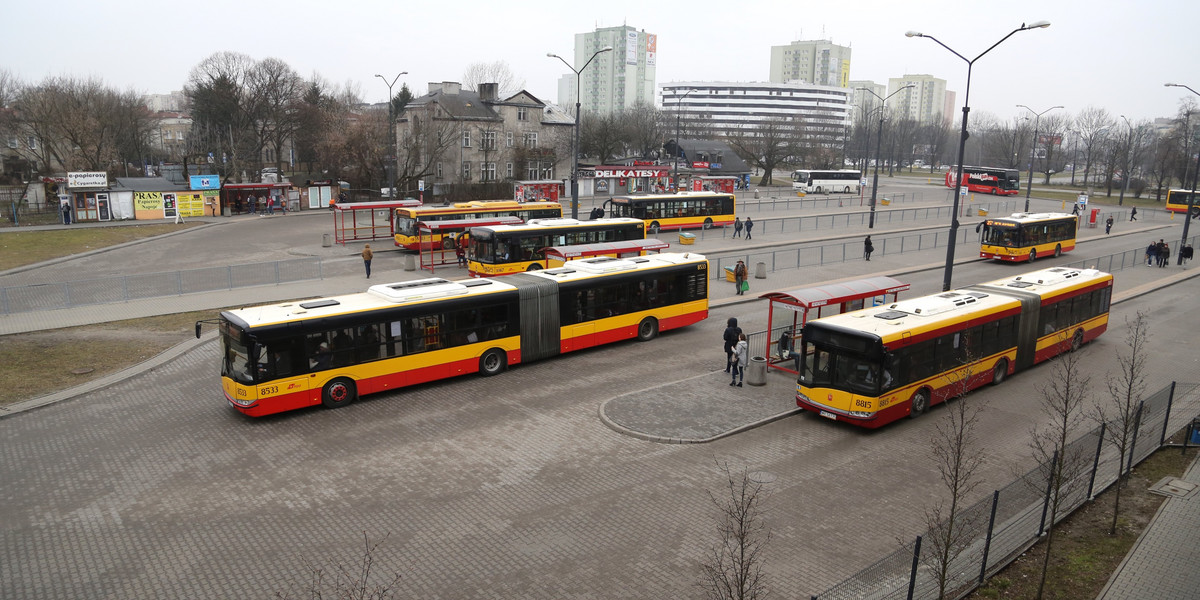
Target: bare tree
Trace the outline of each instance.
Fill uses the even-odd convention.
[[[640,158],[657,158],[662,148],[666,130],[665,125],[665,115],[658,109],[652,105],[642,102],[638,102],[631,107],[622,111],[621,115],[625,130],[625,136],[628,141],[627,145],[633,155]]]
[[[1038,484],[1049,491],[1044,561],[1042,565],[1037,597],[1042,598],[1054,541],[1055,524],[1069,487],[1086,468],[1086,456],[1082,444],[1070,445],[1072,439],[1086,418],[1085,405],[1090,395],[1090,377],[1082,373],[1081,352],[1071,351],[1060,355],[1051,361],[1047,383],[1039,390],[1042,400],[1041,408],[1045,417],[1044,423],[1035,427],[1031,433],[1030,442],[1033,457],[1039,466],[1038,474],[1043,478]],[[1065,334],[1060,334],[1058,341],[1059,345],[1071,343]]]
[[[1109,396],[1097,400],[1095,407],[1095,418],[1105,426],[1107,442],[1117,451],[1119,458],[1117,479],[1114,486],[1114,502],[1109,534],[1115,536],[1120,510],[1121,492],[1129,477],[1125,467],[1140,415],[1141,405],[1146,384],[1148,361],[1148,341],[1149,335],[1146,313],[1139,311],[1133,320],[1126,319],[1127,332],[1124,341],[1124,346],[1117,353],[1118,368],[1105,374],[1105,384]]]
[[[766,598],[768,590],[763,572],[764,551],[772,536],[764,520],[764,503],[768,496],[763,484],[752,479],[744,468],[740,473],[733,473],[727,463],[717,463],[726,477],[726,485],[719,496],[709,491],[709,498],[718,512],[716,530],[719,540],[712,546],[707,560],[701,564],[702,584],[706,597],[712,600],[750,600]]]
[[[376,553],[379,546],[391,534],[385,534],[381,540],[372,543],[364,530],[363,534],[364,550],[357,562],[351,563],[330,560],[327,565],[318,565],[304,558],[304,565],[308,573],[308,580],[294,596],[290,591],[279,591],[274,595],[281,600],[308,598],[312,600],[319,600],[327,595],[333,598],[349,600],[384,600],[395,598],[397,594],[396,587],[403,577],[397,572],[385,577],[380,581],[375,574]]]
[[[1106,109],[1089,106],[1079,113],[1075,119],[1075,129],[1079,132],[1080,142],[1084,150],[1085,161],[1084,178],[1085,186],[1088,185],[1091,166],[1103,153],[1105,143],[1109,136],[1109,130],[1114,124],[1114,120]]]
[[[600,164],[606,163],[609,159],[623,156],[626,152],[628,141],[626,137],[626,132],[620,113],[612,113],[601,115],[586,112],[581,120],[580,148],[581,156],[594,156]]]
[[[267,58],[257,63],[250,73],[248,91],[253,96],[259,98],[257,117],[254,122],[260,144],[265,148],[271,149],[276,167],[282,169],[283,163],[283,150],[285,143],[294,138],[302,123],[299,109],[302,95],[304,91],[302,78],[286,63],[276,58]]]
[[[771,185],[773,170],[798,157],[803,157],[807,148],[804,143],[803,122],[789,117],[770,117],[755,123],[747,124],[727,137],[731,146],[744,160],[763,170],[761,185]]]
[[[210,131],[221,146],[210,151],[222,153],[228,160],[228,171],[235,173],[244,167],[256,168],[259,163],[262,146],[262,139],[256,127],[262,98],[250,92],[256,64],[252,57],[239,53],[224,51],[215,53],[199,63],[190,71],[184,91],[189,100],[194,131]]]
[[[480,84],[489,83],[497,83],[498,93],[502,98],[507,97],[520,91],[525,88],[525,80],[519,79],[514,75],[506,61],[498,60],[490,63],[480,62],[470,64],[464,72],[462,82],[463,89],[478,92]]]
[[[1036,171],[1039,164],[1044,177],[1043,184],[1049,185],[1052,172],[1061,168],[1062,159],[1055,160],[1055,153],[1059,148],[1064,135],[1070,124],[1070,119],[1066,114],[1055,113],[1046,115],[1039,120],[1037,128],[1038,139],[1033,141],[1041,150],[1035,153],[1035,159],[1033,166]]]

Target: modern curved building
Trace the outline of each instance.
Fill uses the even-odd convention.
[[[822,144],[841,145],[850,122],[853,89],[818,85],[795,81],[784,83],[760,82],[674,82],[661,85],[661,104],[664,114],[672,121],[677,121],[682,137],[709,136],[735,136],[772,124],[786,124],[802,128],[804,133],[821,140]]]

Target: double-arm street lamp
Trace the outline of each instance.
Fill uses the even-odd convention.
[[[943,291],[949,291],[951,287],[952,274],[957,230],[959,226],[958,214],[963,172],[963,162],[966,142],[968,135],[967,131],[969,110],[969,99],[971,72],[974,63],[1017,32],[1033,29],[1046,28],[1051,24],[1047,21],[1037,21],[1027,26],[1023,24],[1002,38],[973,59],[968,59],[959,53],[932,36],[914,31],[905,32],[907,37],[922,37],[930,39],[967,63],[968,67],[962,114],[962,122],[960,138],[957,156],[957,173],[954,194],[946,261],[944,272]]]
[[[1176,253],[1178,266],[1183,264],[1183,255],[1182,250],[1185,246],[1188,238],[1190,221],[1192,220],[1195,209],[1197,178],[1200,173],[1200,148],[1197,148],[1197,158],[1196,169],[1193,174],[1192,181],[1189,191],[1188,208],[1184,220],[1183,232],[1181,242]],[[1200,93],[1186,85],[1173,83],[1165,83],[1164,87],[1179,87],[1184,88],[1200,97]],[[1185,185],[1187,182],[1180,182]]]
[[[1131,178],[1131,158],[1132,146],[1133,128],[1129,121],[1124,115],[1119,115],[1125,122],[1128,128],[1128,135],[1126,149],[1126,168],[1123,178],[1122,187],[1119,196],[1119,205],[1123,205],[1123,199],[1125,194],[1128,189],[1129,181]]]
[[[595,52],[580,68],[576,69],[562,57],[552,53],[547,53],[548,57],[556,58],[563,62],[576,76],[576,105],[573,149],[572,147],[573,163],[571,178],[571,190],[572,198],[571,215],[573,219],[578,219],[579,199],[578,164],[580,129],[580,86],[581,74],[587,67],[599,54],[613,50],[612,46],[607,46]]]
[[[869,229],[873,229],[875,218],[876,204],[879,170],[879,165],[881,158],[881,152],[882,130],[884,119],[884,111],[886,107],[886,101],[896,94],[906,89],[916,87],[912,84],[908,84],[894,91],[886,97],[881,97],[873,91],[867,88],[855,88],[858,90],[865,91],[880,100],[879,113],[879,121],[872,188],[870,203]]]
[[[1017,105],[1017,107],[1025,109],[1035,114],[1035,126],[1031,148],[1028,179],[1025,206],[1024,210],[1027,214],[1030,209],[1030,197],[1031,191],[1036,147],[1038,142],[1038,137],[1040,120],[1040,116],[1052,110],[1056,109],[1065,108],[1062,106],[1055,106],[1040,112],[1035,111],[1026,105]]]
[[[396,148],[396,140],[394,106],[394,99],[392,91],[395,82],[403,75],[407,74],[407,72],[399,72],[390,82],[383,75],[377,74],[374,75],[384,81],[388,88],[388,98],[389,154],[386,166],[388,182],[387,180],[388,197],[395,198],[395,168],[397,163]]]
[[[678,173],[680,149],[680,137],[681,133],[680,126],[680,113],[682,109],[682,102],[689,95],[697,90],[693,89],[688,91],[676,101],[676,133],[674,145],[674,161],[673,176],[675,192],[677,193],[680,191]]]

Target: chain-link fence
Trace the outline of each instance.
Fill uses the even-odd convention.
[[[1037,541],[1050,526],[1047,508],[1052,495],[1049,476],[1052,461],[1040,465],[985,499],[962,511],[952,524],[966,534],[957,538],[968,542],[953,545],[955,552],[947,565],[947,598],[962,598],[1015,559]],[[1072,475],[1059,489],[1059,506],[1056,516],[1060,521],[1115,482],[1121,471],[1130,469],[1163,446],[1170,432],[1182,430],[1200,411],[1200,384],[1173,382],[1144,399],[1139,405],[1130,447],[1124,465],[1113,444],[1103,442],[1111,424],[1101,425],[1074,440],[1056,460]],[[939,528],[927,532],[844,581],[820,594],[812,596],[813,600],[937,598],[939,587],[935,565],[927,545],[922,553],[922,541],[945,535]]]

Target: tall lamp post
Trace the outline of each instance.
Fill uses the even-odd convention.
[[[879,113],[879,120],[877,140],[877,146],[875,156],[875,162],[870,203],[869,229],[873,229],[875,218],[877,192],[879,172],[879,164],[881,157],[881,152],[882,130],[884,119],[884,112],[886,101],[896,94],[906,89],[916,87],[912,83],[899,88],[887,96],[882,98],[873,91],[867,88],[855,88],[858,90],[865,91],[880,100]]]
[[[1024,211],[1028,213],[1030,209],[1030,197],[1032,186],[1033,169],[1035,157],[1036,145],[1037,147],[1040,120],[1040,116],[1052,110],[1056,109],[1065,108],[1062,106],[1055,106],[1038,113],[1026,105],[1017,105],[1017,107],[1025,109],[1035,114],[1035,126],[1031,148],[1029,167],[1029,171]]]
[[[1188,209],[1185,215],[1183,231],[1181,242],[1176,252],[1177,258],[1177,265],[1183,265],[1183,260],[1182,250],[1186,245],[1188,237],[1190,221],[1192,220],[1195,209],[1197,179],[1200,174],[1200,148],[1197,148],[1197,162],[1195,171],[1193,174],[1188,203]],[[1186,85],[1171,83],[1165,83],[1164,87],[1179,87],[1184,88],[1200,97],[1200,93]]]
[[[1131,160],[1132,142],[1133,128],[1129,121],[1124,115],[1119,115],[1126,123],[1129,131],[1127,141],[1126,152],[1127,158],[1126,163],[1126,167],[1123,179],[1123,183],[1119,197],[1119,205],[1123,205],[1123,199],[1125,194],[1128,189],[1129,180],[1131,179]]]
[[[967,128],[968,124],[970,81],[973,64],[997,46],[1016,33],[1022,31],[1049,27],[1050,23],[1046,21],[1037,21],[1027,26],[1023,24],[1002,38],[973,59],[968,59],[939,40],[932,36],[914,31],[905,32],[906,37],[922,37],[930,39],[967,63],[968,67],[966,82],[960,139],[957,155],[957,169],[946,261],[944,272],[943,291],[949,291],[951,287],[952,273],[957,230],[959,226],[958,214],[963,172],[963,161],[966,141],[968,137]]]
[[[680,114],[683,100],[689,95],[698,90],[692,89],[687,92],[677,100],[676,109],[676,134],[675,138],[673,178],[675,191],[677,194],[680,190],[679,185],[678,171],[680,150],[679,144],[681,131],[680,128]]]
[[[390,198],[395,198],[395,168],[397,160],[396,153],[396,140],[394,106],[394,98],[392,92],[393,86],[400,76],[407,74],[407,72],[400,72],[389,82],[383,75],[377,74],[374,75],[384,81],[388,88],[388,114],[389,136],[389,155],[387,165],[387,175],[388,179],[387,186]]]
[[[580,110],[581,104],[580,92],[581,74],[587,67],[599,54],[613,50],[612,46],[607,46],[595,52],[580,68],[576,69],[562,57],[552,53],[547,53],[547,56],[559,59],[565,65],[576,75],[576,109],[574,129],[574,138],[572,151],[573,159],[573,164],[571,176],[571,190],[572,198],[571,215],[573,219],[578,219],[579,199],[578,164],[580,129]]]

